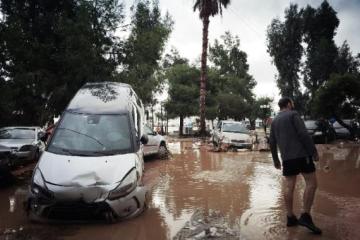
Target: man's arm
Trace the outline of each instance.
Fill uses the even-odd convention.
[[[308,133],[303,120],[300,117],[298,113],[295,113],[292,117],[292,118],[294,125],[296,131],[300,141],[302,143],[306,150],[310,157],[311,156],[312,156],[316,158],[318,154],[314,143],[312,139]]]
[[[277,145],[276,141],[275,132],[274,121],[271,125],[270,136],[269,142],[271,151],[274,164],[275,168],[280,169],[281,167],[281,166],[277,151]]]

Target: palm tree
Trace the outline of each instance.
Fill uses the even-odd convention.
[[[196,0],[193,9],[194,11],[199,10],[199,16],[203,23],[202,47],[201,64],[200,90],[200,134],[204,137],[206,132],[205,119],[205,109],[206,89],[206,85],[207,77],[206,73],[207,65],[207,59],[208,37],[208,30],[210,19],[209,21],[210,16],[214,16],[218,14],[222,15],[222,7],[226,8],[230,1],[231,0]]]

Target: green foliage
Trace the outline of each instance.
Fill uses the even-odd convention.
[[[339,24],[339,20],[336,14],[337,14],[327,1],[324,1],[319,8],[315,9],[310,6],[307,6],[303,13],[304,29],[304,39],[307,44],[307,49],[306,53],[307,57],[305,64],[304,77],[304,84],[310,94],[313,97],[317,89],[329,79],[331,73],[333,73],[335,68],[335,61],[337,57],[337,48],[334,41],[334,37],[336,33],[336,30]]]
[[[359,73],[360,62],[360,58],[352,55],[350,48],[347,42],[348,41],[344,41],[341,47],[338,48],[338,55],[335,63],[336,67],[336,71],[338,74],[353,73]]]
[[[228,4],[230,4],[230,0],[196,0],[194,4],[193,9],[194,11],[198,10],[199,12],[199,17],[202,19],[207,18],[210,16],[214,16],[218,14],[222,15],[222,9],[227,7]]]
[[[168,102],[166,104],[166,111],[171,115],[180,116],[184,117],[191,116],[197,114],[198,110],[198,89],[199,91],[198,80],[199,70],[185,63],[183,64],[176,64],[167,70],[166,75],[168,80],[169,88],[168,92],[169,96]]]
[[[212,106],[217,106],[218,110],[218,117],[221,119],[231,118],[240,120],[250,115],[250,106],[254,100],[253,89],[255,87],[256,83],[252,76],[248,73],[249,67],[247,60],[247,54],[240,50],[240,41],[237,36],[233,36],[228,31],[220,38],[223,41],[215,40],[214,45],[209,47],[209,59],[214,65],[212,76],[209,82],[208,92],[210,89],[210,97],[213,102]],[[211,116],[210,119],[214,119]]]
[[[319,116],[325,117],[348,118],[354,118],[356,114],[360,114],[359,110],[360,108],[360,74],[346,74],[344,75],[332,75],[329,81],[326,82],[324,86],[319,89],[314,100],[313,111]]]
[[[5,105],[3,100],[0,105],[7,110],[6,114],[10,116],[11,124],[43,124],[53,116],[61,113],[76,91],[86,82],[111,80],[116,67],[116,63],[112,53],[116,51],[118,41],[114,35],[114,31],[122,20],[122,5],[116,0],[99,0],[94,2],[82,0],[38,1],[25,0],[21,1],[3,0],[0,7],[3,17],[1,23],[1,36],[0,43],[5,61],[1,61],[2,89],[11,89]],[[11,104],[11,108],[6,107]],[[4,91],[0,95],[4,95]]]
[[[299,72],[303,50],[302,44],[302,34],[303,30],[302,21],[302,10],[298,11],[298,6],[295,4],[290,4],[290,7],[285,10],[285,20],[283,23],[278,19],[273,19],[267,31],[267,45],[268,51],[279,73],[276,80],[277,81],[277,85],[280,90],[281,95],[290,97],[296,101],[301,95],[299,81]]]
[[[132,27],[130,35],[126,41],[119,60],[122,65],[122,70],[117,77],[118,81],[125,82],[131,84],[139,96],[143,101],[145,105],[153,102],[153,93],[159,89],[162,82],[162,78],[155,75],[156,71],[159,70],[159,63],[167,40],[171,31],[173,23],[169,15],[162,17],[160,11],[157,1],[152,4],[147,0],[137,2],[132,21]]]

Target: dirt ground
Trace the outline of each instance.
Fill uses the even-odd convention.
[[[270,152],[263,151],[219,152],[209,151],[209,146],[196,139],[169,139],[169,146],[172,156],[166,160],[152,158],[145,161],[145,184],[150,189],[150,206],[144,213],[136,218],[112,224],[100,223],[78,224],[35,224],[29,222],[22,208],[22,202],[25,198],[33,164],[15,172],[18,178],[13,185],[0,189],[0,239],[146,239],[281,239],[360,239],[360,145],[349,144],[317,145],[320,155],[320,162],[316,165],[319,185],[312,212],[314,221],[324,231],[321,237],[313,235],[304,227],[286,228],[285,223],[285,214],[282,196],[284,190],[281,172],[273,167]],[[297,215],[301,212],[301,200],[304,182],[299,175],[300,180],[296,188],[294,205]]]

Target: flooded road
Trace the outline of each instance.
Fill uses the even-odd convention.
[[[274,169],[270,152],[210,152],[208,147],[188,138],[183,141],[173,141],[168,144],[173,156],[169,160],[148,159],[145,164],[145,183],[150,189],[150,199],[149,208],[139,217],[114,224],[101,223],[57,225],[29,223],[21,207],[27,190],[27,184],[29,176],[10,187],[0,189],[0,239],[146,239],[186,239],[184,232],[192,230],[197,223],[204,223],[209,226],[211,232],[217,231],[217,238],[223,239],[360,239],[360,145],[319,145],[320,161],[317,166],[319,185],[312,212],[314,221],[324,231],[321,237],[313,235],[304,227],[286,228],[285,223],[286,214],[282,198],[283,191],[283,182],[281,171]],[[296,188],[294,205],[296,214],[300,214],[304,181],[300,180]],[[192,235],[191,239],[207,238],[201,234],[202,228],[198,234]]]

